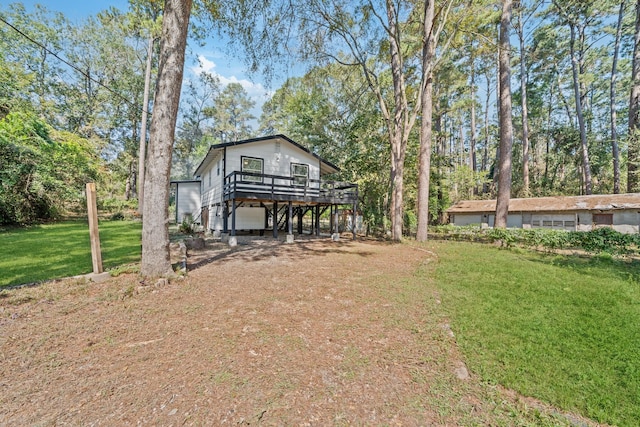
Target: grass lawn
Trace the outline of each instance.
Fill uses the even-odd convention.
[[[578,412],[599,422],[622,426],[635,426],[640,418],[640,262],[630,262],[603,257],[587,258],[505,250],[482,244],[447,242],[435,242],[430,245],[440,258],[432,273],[440,290],[443,305],[449,314],[452,327],[471,370],[490,383],[499,383],[525,395],[535,397],[564,409]]]
[[[88,224],[84,219],[36,226],[25,228],[16,228],[0,229],[0,287],[10,285],[30,283],[92,272],[92,266]],[[125,264],[139,261],[141,253],[141,223],[134,221],[101,221],[99,227],[104,268],[108,269]]]

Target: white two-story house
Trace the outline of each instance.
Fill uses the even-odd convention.
[[[357,184],[327,181],[322,178],[340,171],[337,167],[284,135],[275,135],[213,145],[194,173],[195,180],[200,182],[200,222],[205,230],[215,233],[228,233],[234,237],[239,230],[257,230],[261,232],[270,229],[276,238],[279,228],[293,234],[295,219],[298,233],[302,233],[303,216],[311,213],[312,232],[319,233],[319,217],[329,208],[334,218],[339,206],[348,206],[355,214],[357,207]]]

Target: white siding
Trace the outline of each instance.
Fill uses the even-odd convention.
[[[214,206],[210,208],[209,215],[209,229],[220,232],[223,231],[223,206],[219,205],[220,206]]]
[[[225,171],[224,149],[220,151],[209,163],[204,165],[201,176],[202,184],[202,206],[211,206],[221,203],[224,176],[236,171],[241,171],[241,160],[243,156],[263,159],[263,174],[291,177],[291,163],[304,164],[309,165],[309,179],[320,180],[320,161],[309,153],[285,141],[269,140],[233,146],[226,147],[226,169]],[[290,185],[290,180],[275,181],[277,184]],[[313,184],[317,188],[318,184]]]
[[[209,206],[209,229],[221,231],[223,227],[222,206],[222,193],[224,176],[236,171],[241,171],[241,160],[243,156],[263,159],[263,174],[291,177],[291,163],[308,165],[309,179],[320,180],[320,160],[309,153],[283,140],[267,140],[227,147],[223,149],[207,163],[203,165],[201,178],[202,184],[202,206]],[[264,208],[239,207],[236,213],[236,230],[261,230],[265,228],[266,214]],[[291,185],[291,180],[276,180],[276,184]],[[229,230],[231,227],[231,216],[228,220]],[[312,187],[319,188],[318,183],[314,183]],[[226,152],[226,162],[223,158]],[[218,176],[218,166],[221,171]]]
[[[623,211],[619,212],[613,212],[613,228],[617,231],[623,233],[636,234],[640,232],[640,213],[633,211]]]
[[[185,219],[186,216],[190,215],[192,219],[199,223],[200,223],[200,182],[182,182],[177,184],[176,203],[177,222],[182,223]]]
[[[516,213],[518,214],[508,214],[507,221],[507,228],[522,228],[523,222],[521,213]]]
[[[266,210],[262,207],[246,207],[242,206],[236,209],[236,230],[261,230],[265,229],[266,221]],[[222,232],[224,227],[223,218],[223,206],[216,206],[211,208],[209,213],[210,217],[209,224],[209,230]],[[231,216],[228,216],[228,226],[230,232],[231,230]]]
[[[592,229],[593,217],[591,212],[579,212],[576,214],[577,222],[576,227],[576,231],[589,231]]]
[[[239,207],[236,211],[236,230],[260,230],[265,229],[266,215],[265,209],[261,207]],[[231,218],[229,218],[229,228],[231,228]]]
[[[508,214],[507,219],[507,228],[522,228],[522,216],[521,212],[516,214]],[[494,227],[495,221],[495,214],[489,214],[487,223],[489,227]]]
[[[454,217],[454,225],[459,226],[465,226],[473,224],[480,225],[482,221],[482,214],[460,214],[456,213]]]
[[[224,177],[223,174],[223,150],[221,150],[219,154],[215,156],[211,162],[205,166],[202,177],[202,206],[213,206],[222,202],[222,185]]]
[[[320,180],[320,173],[319,160],[312,155],[297,147],[285,141],[280,142],[275,140],[270,140],[235,146],[227,147],[227,168],[226,173],[228,174],[234,171],[241,171],[241,158],[244,156],[263,159],[263,174],[286,176],[291,176],[291,163],[305,164],[309,165],[309,179]],[[281,184],[289,184],[288,181]]]

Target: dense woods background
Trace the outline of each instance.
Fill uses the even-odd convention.
[[[498,67],[499,25],[503,4],[495,1],[443,1],[434,3],[431,64],[425,81],[425,2],[309,1],[293,12],[275,0],[256,10],[252,1],[196,1],[188,53],[193,61],[198,46],[222,32],[230,39],[228,53],[271,82],[274,89],[259,118],[251,114],[254,103],[240,83],[222,84],[217,75],[206,72],[185,76],[178,126],[173,147],[173,179],[189,179],[210,144],[282,132],[341,167],[341,179],[359,183],[363,214],[371,230],[390,230],[395,171],[401,163],[403,232],[416,232],[419,164],[423,116],[421,95],[428,82],[432,91],[429,202],[429,221],[443,221],[443,211],[458,199],[496,197],[499,144]],[[75,207],[81,209],[85,181],[97,180],[103,206],[137,208],[139,166],[142,112],[146,107],[153,115],[153,102],[144,107],[145,70],[151,45],[151,92],[157,72],[158,41],[163,1],[131,0],[127,11],[110,8],[80,23],[40,6],[28,11],[18,2],[0,8],[0,224],[23,224],[54,218]],[[629,1],[523,1],[513,4],[510,38],[513,144],[511,197],[640,191],[635,172],[637,106],[632,95],[638,5]],[[406,142],[404,158],[394,156],[392,128],[415,112],[416,125],[396,128]],[[298,76],[282,80],[283,68],[302,63],[307,71]],[[232,14],[230,9],[254,12]]]

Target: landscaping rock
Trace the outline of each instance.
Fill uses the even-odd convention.
[[[105,272],[101,273],[91,273],[87,275],[86,274],[86,279],[91,282],[96,283],[101,283],[105,282],[111,278],[111,276],[109,272]]]
[[[454,372],[456,376],[459,380],[468,380],[470,377],[469,373],[464,363],[463,362],[459,362],[459,366],[454,370]]]
[[[167,286],[169,284],[169,280],[166,278],[161,278],[157,280],[154,286],[157,288],[159,288]]]
[[[206,244],[205,239],[201,237],[196,237],[198,238],[189,238],[184,241],[185,246],[186,244],[186,249],[188,249],[201,250],[205,248]]]

